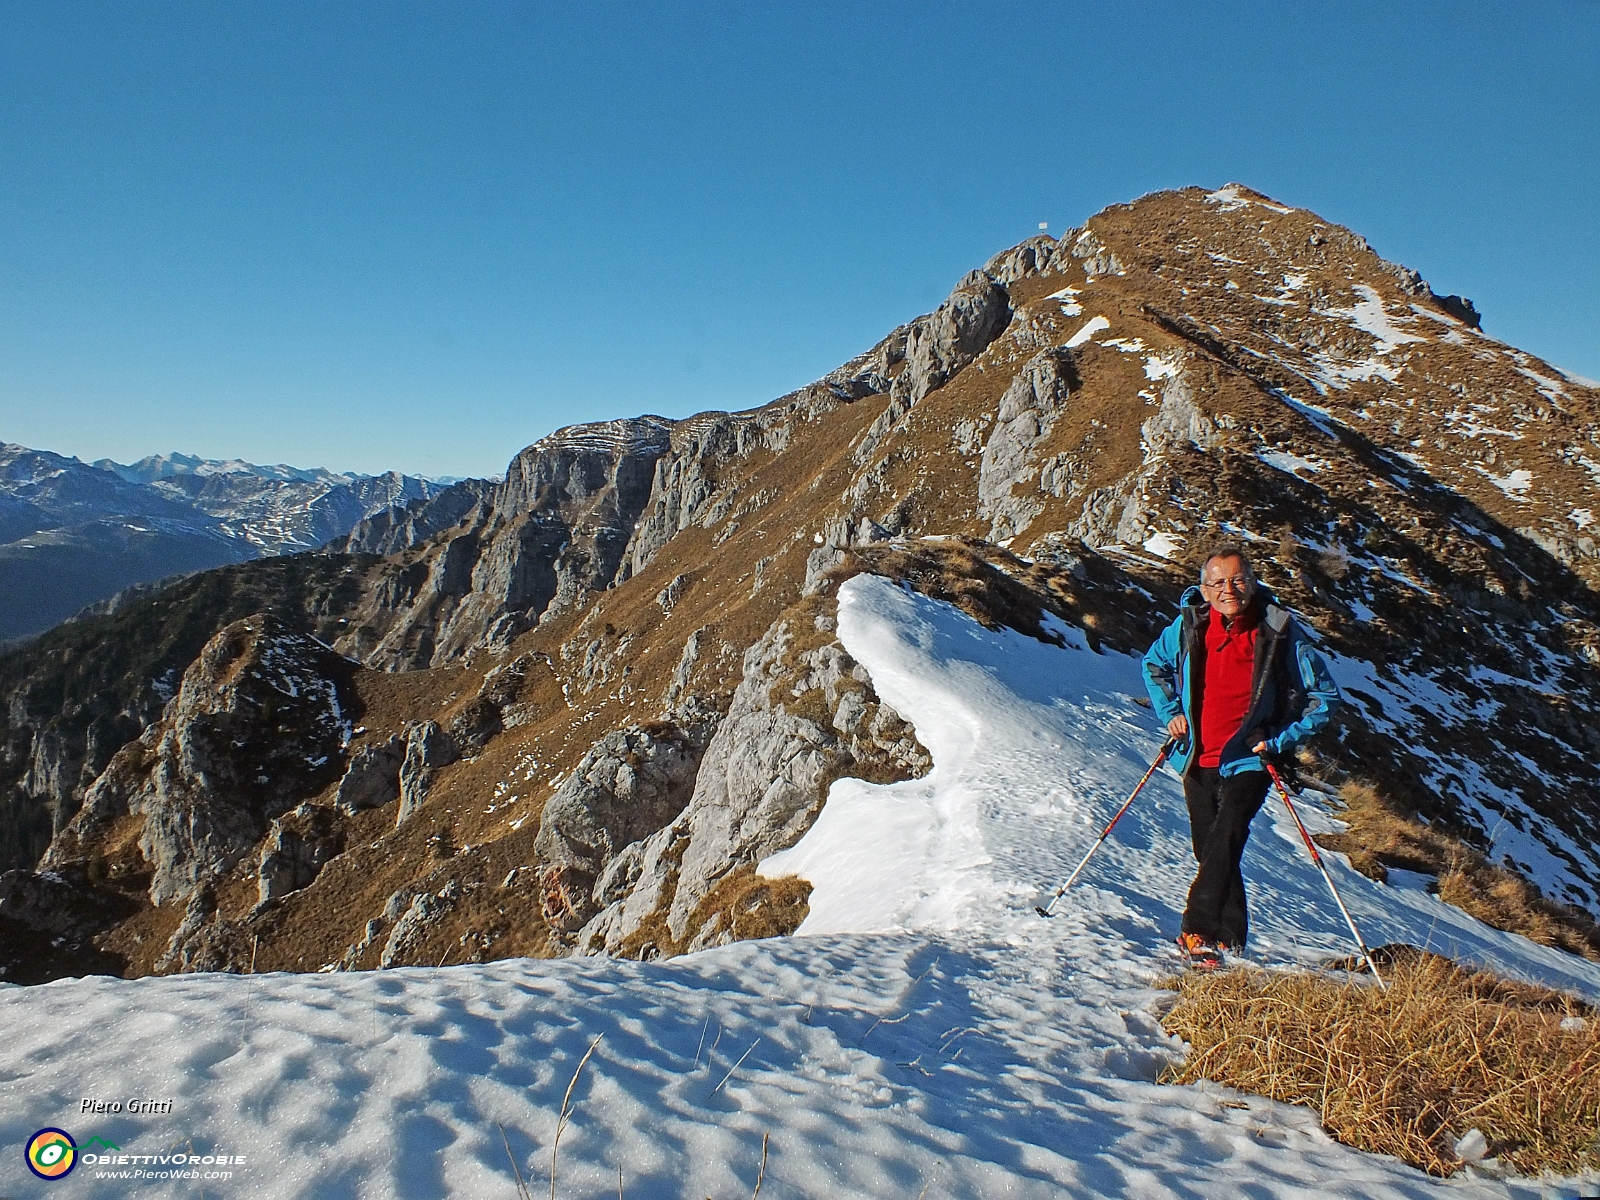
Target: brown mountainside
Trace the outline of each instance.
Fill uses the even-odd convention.
[[[750,867],[805,832],[836,777],[898,778],[927,770],[927,753],[833,636],[833,588],[846,573],[871,569],[1036,635],[1043,608],[1083,626],[1104,650],[1140,650],[1167,618],[1203,547],[1224,536],[1252,543],[1264,578],[1319,634],[1352,701],[1317,750],[1317,770],[1373,779],[1396,809],[1456,830],[1563,902],[1600,913],[1600,740],[1586,717],[1600,699],[1600,560],[1592,534],[1600,456],[1600,392],[1481,332],[1472,305],[1385,261],[1352,232],[1234,185],[1155,194],[1105,211],[1060,239],[1032,238],[964,278],[945,302],[812,386],[748,412],[636,418],[559,430],[517,455],[504,482],[449,528],[423,510],[355,532],[338,554],[303,559],[317,585],[260,605],[275,621],[227,631],[218,607],[216,636],[283,665],[280,688],[336,706],[290,719],[259,687],[236,688],[294,738],[344,719],[350,732],[325,762],[241,800],[204,782],[227,773],[184,758],[195,724],[240,712],[215,647],[130,668],[95,704],[63,664],[86,638],[160,627],[163,603],[195,620],[191,593],[158,596],[0,661],[9,712],[3,765],[10,847],[50,842],[40,863],[14,852],[0,913],[18,978],[72,968],[71,946],[126,971],[359,967],[568,952],[656,955],[792,927],[804,910],[804,885],[763,883]],[[165,835],[184,804],[208,815],[205,839]],[[313,654],[306,634],[321,636],[360,668]]]

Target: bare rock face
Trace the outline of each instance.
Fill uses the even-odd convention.
[[[347,814],[382,806],[398,798],[400,793],[399,774],[405,755],[406,742],[396,735],[385,742],[363,746],[350,756],[350,764],[341,780],[336,797],[337,807]]]
[[[1081,261],[1086,274],[1091,278],[1098,275],[1120,275],[1125,273],[1125,266],[1113,250],[1109,249],[1092,229],[1085,228],[1077,232],[1071,243],[1070,254]]]
[[[1080,231],[1069,230],[1058,240],[1045,234],[1034,237],[994,256],[984,267],[984,272],[1002,286],[1008,287],[1019,280],[1055,269],[1059,261],[1067,258],[1069,246]]]
[[[153,687],[132,700],[105,692],[83,699],[63,697],[58,687],[41,678],[25,682],[10,693],[0,714],[0,765],[22,767],[14,789],[0,785],[0,868],[33,867],[80,808],[87,788],[104,771],[116,751],[158,717],[165,699]]]
[[[545,805],[534,848],[539,861],[547,865],[541,878],[545,918],[555,932],[571,934],[594,916],[599,906],[592,895],[598,878],[620,851],[671,823],[689,802],[703,753],[715,727],[715,712],[696,712],[682,723],[664,721],[614,731],[601,738]]]
[[[259,866],[259,901],[265,903],[310,885],[327,863],[344,849],[344,837],[334,808],[302,804],[286,816],[273,821],[262,849]]]
[[[70,876],[55,872],[38,873],[16,870],[0,873],[0,918],[36,932],[81,943],[129,914],[133,906],[119,894],[93,888],[75,871]]]
[[[1080,516],[1069,524],[1065,532],[1091,546],[1142,544],[1150,533],[1152,513],[1143,501],[1153,479],[1160,473],[1164,457],[1188,450],[1211,450],[1221,442],[1220,431],[1214,419],[1198,408],[1185,370],[1180,369],[1165,381],[1160,405],[1155,413],[1142,423],[1140,431],[1146,452],[1144,466],[1114,485],[1094,490],[1086,496]]]
[[[381,953],[380,966],[387,968],[403,963],[426,936],[428,927],[439,920],[453,908],[462,895],[462,889],[455,881],[449,881],[436,893],[424,893],[413,897],[404,912],[398,917]]]
[[[1041,479],[1035,448],[1049,436],[1073,389],[1081,385],[1070,349],[1059,347],[1041,353],[1028,362],[1006,390],[998,408],[995,425],[983,452],[978,480],[979,516],[991,520],[990,539],[997,542],[1020,533],[1042,511],[1044,495],[1050,483]]]
[[[986,271],[969,272],[934,313],[921,317],[887,339],[874,353],[882,356],[886,368],[903,360],[903,366],[890,388],[890,402],[865,432],[851,455],[858,467],[867,465],[916,403],[966,366],[1006,330],[1013,314],[1008,291]]]
[[[1013,315],[1006,290],[983,270],[970,272],[933,314],[913,322],[908,330],[905,354],[906,368],[894,381],[893,396],[914,403],[935,389],[978,356],[1006,327]]]
[[[780,405],[752,414],[708,414],[693,421],[680,423],[674,430],[669,445],[656,463],[646,500],[617,577],[620,581],[638,573],[679,533],[697,525],[707,528],[731,516],[740,499],[720,483],[721,468],[762,448],[781,452],[789,443],[797,416],[792,405]]]
[[[182,920],[170,939],[164,954],[156,963],[156,973],[198,972],[202,971],[240,973],[246,970],[250,961],[249,939],[240,923],[227,920],[222,916],[216,895],[214,879],[208,876],[199,881],[189,894]]]
[[[501,707],[480,696],[468,703],[451,718],[445,730],[461,757],[473,757],[485,747],[491,738],[506,728]]]
[[[694,670],[704,650],[708,632],[705,626],[692,632],[686,640],[670,681],[663,694],[662,701],[663,708],[669,711],[678,707],[689,697]]]
[[[459,756],[454,740],[436,722],[426,721],[415,726],[409,731],[404,759],[399,772],[400,805],[396,820],[397,828],[421,806],[432,783],[434,771],[457,760]]]
[[[349,726],[344,715],[349,664],[314,639],[292,632],[271,615],[259,614],[221,629],[184,674],[182,683],[159,723],[119,752],[86,797],[83,809],[46,855],[46,862],[68,860],[91,832],[126,812],[144,815],[140,849],[153,870],[150,898],[159,905],[187,896],[202,877],[227,870],[263,836],[271,819],[339,777]]]
[[[648,957],[672,949],[640,938],[647,921],[665,922],[667,938],[683,946],[699,932],[695,908],[730,871],[793,845],[813,824],[833,780],[849,774],[879,780],[924,774],[932,762],[912,731],[873,691],[867,674],[832,636],[829,620],[803,626],[803,614],[781,618],[745,656],[744,677],[705,752],[688,805],[672,823],[617,853],[602,873],[591,894],[601,910],[576,934],[577,954],[631,952]]]
[[[422,558],[392,567],[338,647],[383,670],[434,666],[479,646],[502,648],[553,608],[558,611],[615,580],[638,516],[649,499],[656,461],[668,449],[672,421],[647,416],[565,428],[531,445],[511,462],[505,482],[471,512],[467,526]]]
[[[433,537],[459,523],[473,513],[494,490],[495,485],[491,480],[467,479],[457,481],[431,497],[412,500],[405,505],[396,504],[362,520],[345,537],[332,541],[324,548],[324,552],[390,555],[421,545]]]

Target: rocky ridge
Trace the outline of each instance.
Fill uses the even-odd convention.
[[[185,849],[200,866],[170,888],[120,891],[146,905],[97,939],[133,971],[241,964],[244,945],[263,970],[452,961],[517,953],[671,953],[732,937],[730,901],[761,857],[798,839],[841,774],[904,779],[928,768],[925,753],[831,636],[831,595],[841,575],[868,568],[1040,637],[1044,610],[1081,626],[1102,649],[1142,649],[1192,573],[1192,556],[1218,537],[1249,542],[1267,583],[1305,617],[1347,683],[1351,702],[1312,758],[1314,770],[1372,777],[1399,809],[1456,830],[1566,903],[1600,911],[1592,762],[1600,748],[1582,716],[1600,701],[1600,565],[1589,533],[1600,450],[1600,392],[1483,333],[1474,307],[1381,258],[1355,233],[1233,185],[1160,193],[1109,209],[1059,239],[1031,238],[962,279],[948,300],[818,382],[751,412],[624,420],[562,430],[527,448],[492,492],[451,501],[460,516],[372,522],[344,545],[386,550],[384,559],[320,557],[349,584],[314,617],[321,637],[351,661],[349,687],[365,712],[333,777],[255,810],[256,843],[235,860]],[[67,816],[98,783],[83,770],[39,773],[9,801],[19,811],[44,794]],[[106,849],[67,835],[49,853],[63,871]],[[135,602],[142,619],[158,621],[155,595]]]

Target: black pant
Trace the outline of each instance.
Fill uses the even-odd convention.
[[[1251,820],[1263,805],[1271,781],[1264,771],[1248,771],[1222,777],[1217,769],[1194,766],[1184,776],[1184,793],[1190,817],[1194,853],[1200,867],[1189,892],[1181,930],[1241,950],[1246,943],[1248,927],[1245,889],[1240,867]]]

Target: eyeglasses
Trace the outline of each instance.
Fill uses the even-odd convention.
[[[1242,594],[1248,590],[1253,582],[1252,578],[1244,576],[1234,576],[1229,578],[1200,583],[1202,589],[1219,592],[1226,589]]]

